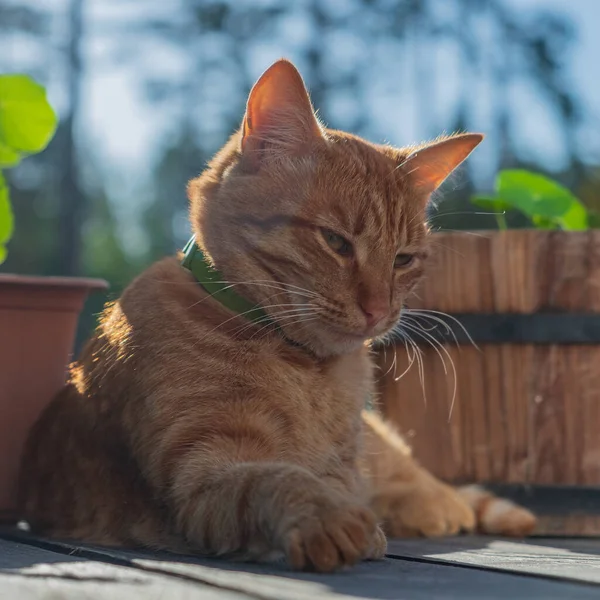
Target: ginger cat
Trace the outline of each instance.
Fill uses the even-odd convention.
[[[456,135],[421,147],[400,149],[372,144],[349,134],[324,128],[316,118],[299,72],[284,59],[269,67],[251,90],[243,123],[201,176],[189,183],[190,215],[195,239],[207,262],[222,274],[220,293],[214,293],[175,257],[163,259],[132,282],[118,302],[106,307],[99,329],[71,368],[71,379],[33,428],[23,458],[19,497],[25,518],[40,532],[102,544],[142,546],[258,560],[284,555],[292,567],[326,571],[385,555],[386,541],[380,523],[393,535],[444,535],[475,528],[477,520],[486,531],[526,533],[535,522],[531,514],[474,488],[462,494],[435,479],[415,463],[400,438],[374,414],[362,410],[373,389],[373,366],[367,341],[387,333],[400,318],[403,302],[419,280],[429,250],[425,210],[431,194],[483,139],[479,134]],[[232,311],[231,299],[257,308]]]

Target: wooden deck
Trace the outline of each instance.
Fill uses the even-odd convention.
[[[473,536],[440,540],[399,540],[390,542],[388,557],[383,561],[363,563],[349,571],[330,575],[291,572],[282,565],[268,566],[235,564],[196,557],[110,549],[64,543],[32,537],[14,530],[0,531],[0,600],[171,600],[233,600],[256,599],[265,600],[394,599],[459,599],[490,600],[511,598],[577,600],[600,598],[600,538],[534,538],[520,542]]]

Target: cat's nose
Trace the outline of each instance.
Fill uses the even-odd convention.
[[[390,302],[386,299],[375,297],[371,297],[360,300],[359,304],[365,317],[368,328],[373,328],[387,317],[390,312]]]

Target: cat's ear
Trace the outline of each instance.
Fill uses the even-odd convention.
[[[415,191],[420,195],[429,197],[444,181],[468,156],[483,139],[484,135],[477,133],[469,133],[454,136],[431,144],[414,151],[403,161],[402,168],[408,175]]]
[[[241,132],[241,149],[244,154],[254,153],[255,160],[260,160],[261,151],[268,152],[280,152],[294,154],[300,153],[312,140],[323,136],[323,132],[312,107],[307,90],[300,74],[294,65],[282,58],[266,70],[253,87],[250,93]]]

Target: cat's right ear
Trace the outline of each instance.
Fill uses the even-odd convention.
[[[241,132],[241,152],[257,165],[263,160],[277,154],[298,155],[303,153],[312,140],[323,137],[323,132],[312,107],[307,90],[300,74],[294,65],[282,58],[266,70],[253,87],[250,93]]]

